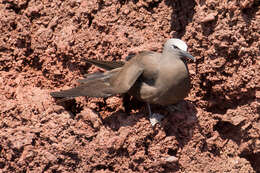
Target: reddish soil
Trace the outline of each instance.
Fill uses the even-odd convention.
[[[112,0],[108,1],[100,0],[85,1],[81,0],[67,0],[61,1],[1,0],[0,5],[0,146],[0,172],[198,172],[260,172],[260,57],[260,13],[260,0],[231,0],[227,1],[203,0]],[[180,105],[183,111],[169,113],[162,107],[152,107],[153,111],[168,114],[161,125],[151,126],[148,120],[145,105],[132,100],[124,104],[121,96],[112,97],[107,99],[80,97],[70,101],[58,103],[50,96],[49,92],[73,87],[84,74],[100,70],[84,62],[84,59],[124,60],[129,53],[146,49],[160,51],[164,42],[173,36],[187,41],[189,52],[197,58],[197,62],[189,64],[193,87],[188,97]],[[125,111],[125,105],[131,108],[129,113]]]

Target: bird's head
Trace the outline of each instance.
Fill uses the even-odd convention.
[[[195,58],[187,52],[187,48],[188,48],[187,44],[183,41],[179,39],[176,39],[172,38],[174,39],[169,39],[164,45],[164,50],[162,51],[166,52],[164,51],[169,52],[171,52],[175,54],[180,55],[180,58],[185,58],[183,57],[191,59],[194,61],[195,61]]]

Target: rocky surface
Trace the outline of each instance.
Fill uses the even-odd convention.
[[[260,95],[260,44],[259,40],[260,20],[259,0],[233,0],[229,1],[199,0],[174,1],[166,0],[113,0],[109,1],[99,0],[86,1],[80,0],[69,0],[61,1],[1,0],[0,5],[0,143],[0,172],[198,172],[260,172],[260,127],[259,103]],[[148,122],[146,106],[132,99],[124,104],[122,96],[115,96],[107,99],[82,97],[59,103],[49,96],[49,92],[76,86],[77,79],[83,78],[84,74],[101,70],[86,63],[84,59],[124,60],[129,53],[146,49],[160,51],[164,42],[173,36],[187,41],[189,52],[197,58],[197,62],[189,64],[193,87],[189,96],[178,105],[183,111],[169,113],[163,107],[152,106],[153,111],[167,114],[161,125],[157,125],[153,128]]]

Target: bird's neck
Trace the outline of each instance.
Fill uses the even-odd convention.
[[[177,52],[171,51],[164,51],[163,53],[163,57],[162,55],[163,59],[164,59],[168,61],[180,61],[181,59],[180,53],[179,55]]]
[[[165,51],[163,52],[162,61],[164,63],[172,63],[176,64],[177,63],[181,63],[181,64],[183,63],[188,70],[187,63],[187,62],[184,56],[183,58],[178,52],[170,51]]]

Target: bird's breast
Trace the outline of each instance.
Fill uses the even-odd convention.
[[[166,62],[160,63],[159,62],[153,63],[150,62],[145,65],[150,67],[148,68],[146,67],[142,75],[135,84],[130,91],[131,95],[135,96],[137,98],[142,101],[155,104],[164,105],[174,104],[183,99],[188,95],[190,88],[190,83],[188,71],[185,64],[180,60],[173,59],[175,60],[170,60]]]
[[[190,82],[188,70],[185,64],[181,61],[178,61],[171,64],[164,65],[164,70],[161,70],[161,72],[159,75],[160,80],[156,81],[159,82],[156,84],[160,91],[160,97],[155,101],[157,105],[158,104],[165,105],[174,104],[183,99],[188,95],[190,88]]]

